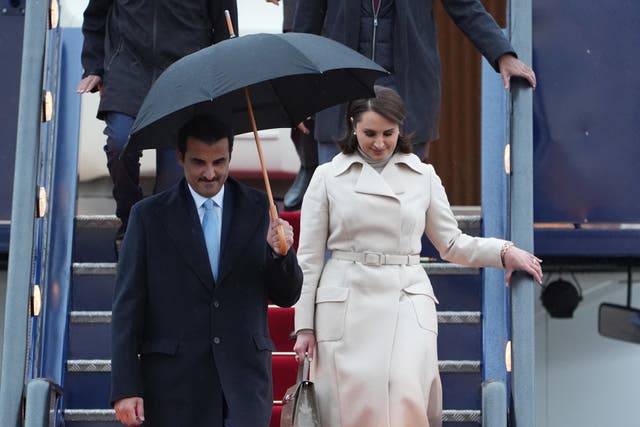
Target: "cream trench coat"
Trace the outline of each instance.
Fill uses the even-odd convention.
[[[380,174],[357,155],[338,154],[332,161],[317,168],[305,195],[302,207],[298,257],[304,276],[302,294],[295,311],[295,329],[315,329],[317,348],[312,374],[316,387],[322,427],[441,427],[441,392],[436,343],[438,329],[435,297],[429,278],[421,265],[371,265],[331,258],[325,263],[326,251],[374,252],[401,255],[420,254],[421,236],[424,231],[445,260],[465,265],[502,268],[500,256],[503,239],[469,237],[460,231],[439,178],[431,165],[424,164],[415,155],[395,153]]]

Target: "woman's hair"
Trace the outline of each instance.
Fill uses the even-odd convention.
[[[351,154],[356,152],[358,145],[357,138],[354,133],[355,125],[361,120],[361,116],[366,112],[371,111],[380,115],[399,126],[400,131],[395,152],[408,153],[412,153],[411,138],[403,133],[403,123],[406,116],[406,111],[404,103],[401,97],[395,90],[381,86],[374,86],[375,97],[373,98],[354,100],[348,105],[346,119],[348,131],[344,138],[337,143],[344,154]]]

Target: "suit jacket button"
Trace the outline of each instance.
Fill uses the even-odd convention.
[[[214,337],[213,342],[215,343],[213,344],[218,344],[220,343],[220,339],[218,337]]]
[[[214,301],[213,305],[215,308],[219,308],[220,306],[219,302],[218,301]]]

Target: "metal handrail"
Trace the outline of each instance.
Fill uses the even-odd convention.
[[[482,191],[483,235],[510,239],[523,249],[533,251],[533,161],[532,100],[531,89],[512,82],[512,95],[502,89],[500,76],[496,75],[488,64],[484,63],[482,81]],[[488,381],[496,380],[511,387],[513,399],[511,418],[520,427],[535,426],[534,361],[534,318],[533,313],[535,285],[529,276],[521,274],[513,275],[511,289],[504,288],[504,274],[491,268],[483,271],[483,380]],[[514,0],[509,3],[510,39],[520,58],[531,65],[531,0]],[[506,406],[490,414],[483,414],[483,419],[492,426],[506,426]],[[512,370],[510,379],[506,371],[505,360],[505,347],[510,337],[512,341],[511,362]],[[510,155],[504,156],[504,149],[509,149]],[[508,394],[505,390],[504,401],[506,405]],[[508,174],[505,165],[505,156],[509,167]]]
[[[41,378],[37,378],[30,381],[27,386],[25,413],[25,420],[24,427],[47,427],[54,424],[52,422],[55,417],[55,412],[57,409],[58,398],[62,395],[62,390],[57,384],[53,383],[46,379]]]
[[[532,88],[513,82],[510,122],[511,164],[510,187],[510,216],[511,238],[520,248],[533,252],[533,118]],[[535,427],[535,346],[534,297],[535,285],[531,276],[524,274],[515,274],[511,281],[512,390],[513,402],[513,418],[518,427]],[[531,0],[512,0],[509,13],[510,21],[511,41],[520,58],[526,63],[532,64],[532,7]]]
[[[40,139],[42,87],[45,54],[48,2],[41,0],[31,0],[26,3],[20,89],[15,166],[11,221],[10,256],[8,269],[2,367],[0,390],[0,425],[7,427],[17,427],[21,425],[21,405],[25,378],[29,312],[29,298],[31,290],[32,262],[34,239],[37,176],[38,170],[38,150]]]
[[[482,383],[482,427],[505,427],[507,424],[507,395],[505,383],[501,381],[487,381]]]

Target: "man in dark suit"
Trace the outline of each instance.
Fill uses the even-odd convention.
[[[211,117],[199,115],[185,125],[179,133],[178,156],[186,177],[169,190],[141,201],[133,207],[118,267],[112,317],[112,399],[118,420],[129,426],[142,424],[152,426],[263,427],[269,424],[272,406],[271,353],[275,348],[269,334],[267,319],[267,301],[283,306],[292,306],[300,296],[302,274],[292,249],[293,233],[291,226],[283,220],[269,221],[267,200],[264,193],[241,184],[228,176],[233,137],[228,128]],[[276,225],[283,224],[288,252],[280,255]]]

